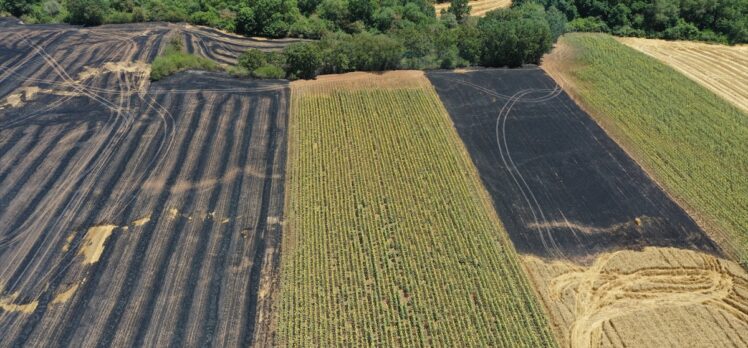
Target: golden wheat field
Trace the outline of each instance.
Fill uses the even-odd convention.
[[[663,62],[677,70],[748,113],[748,45],[729,46],[685,41],[670,41],[636,38],[620,38],[619,41],[631,47]]]

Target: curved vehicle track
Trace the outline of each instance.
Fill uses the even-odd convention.
[[[240,81],[215,73],[183,73],[153,84],[149,83],[150,62],[157,56],[167,35],[181,34],[194,40],[212,41],[217,34],[208,29],[174,24],[151,23],[80,28],[64,25],[24,25],[4,19],[0,23],[0,155],[0,262],[7,266],[0,270],[0,346],[95,345],[140,346],[191,345],[242,346],[272,342],[269,311],[280,257],[288,101],[288,84],[283,81]],[[277,49],[288,43],[231,37],[229,50],[210,45],[194,53],[231,63],[245,48]]]

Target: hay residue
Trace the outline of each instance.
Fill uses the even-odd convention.
[[[700,252],[670,248],[650,248],[639,251],[626,250],[600,255],[589,268],[566,261],[545,261],[533,256],[522,257],[531,278],[549,312],[553,326],[563,345],[574,347],[595,347],[620,344],[641,347],[654,347],[671,344],[676,346],[729,343],[735,337],[748,341],[748,274],[736,263]],[[669,320],[662,320],[666,313]],[[691,329],[697,323],[699,329]]]
[[[171,219],[176,219],[179,215],[179,210],[175,208],[169,208],[167,212],[167,217]]]
[[[79,284],[75,284],[63,292],[57,293],[51,302],[51,304],[59,304],[67,302],[75,293],[77,290],[79,286]]]
[[[75,231],[69,235],[65,240],[65,244],[63,245],[62,250],[63,252],[67,252],[68,251],[76,233]]]
[[[294,93],[299,93],[315,95],[322,94],[326,94],[336,90],[347,91],[365,89],[381,89],[420,88],[425,87],[432,88],[430,83],[422,71],[412,70],[379,72],[375,73],[371,72],[354,72],[350,73],[318,76],[315,80],[298,80],[291,83]]]
[[[105,225],[100,225],[89,228],[84,238],[78,255],[84,255],[84,264],[92,264],[97,262],[103,252],[105,243],[106,241],[112,233],[118,226],[110,224]]]
[[[38,301],[36,300],[26,303],[18,304],[20,303],[14,303],[19,295],[19,293],[17,292],[15,293],[3,298],[0,298],[0,309],[7,312],[15,312],[20,313],[29,314],[34,312],[38,305]]]
[[[619,223],[604,227],[598,227],[567,220],[552,221],[541,223],[531,223],[526,225],[530,229],[568,229],[577,232],[589,235],[596,234],[614,234],[629,229],[644,228],[644,224],[648,225],[656,219],[645,216],[641,216],[627,222]]]
[[[151,221],[151,216],[149,215],[147,215],[143,217],[133,221],[131,224],[136,227],[142,226]]]
[[[5,99],[3,103],[0,103],[0,110],[10,107],[11,108],[16,108],[22,106],[25,102],[30,101],[34,98],[34,96],[43,91],[39,88],[34,86],[24,87],[18,89],[18,92],[8,95]]]
[[[105,73],[126,73],[132,75],[131,81],[133,85],[128,85],[132,92],[142,94],[146,92],[148,87],[151,67],[146,62],[108,62],[100,67],[87,67],[79,74],[77,79],[65,81],[55,88],[49,89],[44,89],[34,86],[20,87],[17,92],[9,94],[0,104],[0,110],[8,108],[15,108],[23,106],[27,102],[32,101],[38,94],[44,94],[73,97],[81,95],[80,91],[74,86],[80,85],[87,80]]]

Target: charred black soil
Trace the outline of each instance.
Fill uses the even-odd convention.
[[[472,158],[503,222],[518,251],[546,258],[566,258],[587,262],[598,253],[622,249],[640,249],[647,246],[677,247],[719,254],[719,249],[683,210],[672,201],[623,150],[540,69],[530,67],[522,69],[486,69],[462,73],[438,71],[427,73],[452,118],[455,126]]]
[[[271,341],[270,314],[280,253],[289,94],[287,81],[240,81],[222,74],[187,72],[150,84],[148,63],[158,54],[168,34],[180,33],[189,38],[221,34],[208,29],[156,23],[79,28],[70,26],[28,26],[2,19],[0,34],[0,265],[0,318],[1,346],[106,346],[243,346]],[[273,50],[286,42],[232,39],[236,50],[206,47],[194,53],[234,60],[244,46]]]

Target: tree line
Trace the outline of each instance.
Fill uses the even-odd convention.
[[[251,49],[239,58],[239,67],[246,69],[245,73],[257,77],[290,78],[312,78],[318,74],[341,73],[352,71],[377,71],[399,69],[429,69],[465,67],[476,65],[494,67],[516,67],[526,64],[538,64],[542,56],[551,49],[554,42],[563,32],[566,18],[558,11],[547,11],[540,5],[531,3],[511,8],[492,11],[482,18],[476,18],[448,13],[423,25],[410,25],[393,28],[384,33],[374,30],[351,33],[339,31],[323,35],[320,40],[291,44],[281,52],[263,52]],[[284,73],[267,76],[269,71]]]
[[[739,43],[748,43],[748,0],[513,0],[515,5],[530,2],[542,3],[546,9],[555,8],[564,13],[569,22],[569,31],[595,31],[612,33],[616,35],[658,38],[673,40],[695,40],[734,44]]]
[[[468,0],[452,0],[448,9],[437,17],[431,0],[0,0],[0,10],[19,17],[26,22],[64,22],[87,25],[149,21],[188,22],[247,35],[308,38],[316,41],[292,45],[283,52],[269,54],[248,52],[235,72],[239,74],[267,77],[307,78],[320,73],[337,73],[358,70],[457,68],[476,65],[497,67],[539,63],[543,54],[549,51],[559,35],[566,31],[598,31],[618,34],[676,39],[692,39],[736,43],[748,41],[748,25],[747,0],[515,0],[510,8],[492,11],[481,18],[471,17]]]
[[[560,11],[532,3],[492,12],[482,18],[470,17],[466,0],[455,0],[449,10],[437,17],[431,0],[179,0],[67,0],[61,6],[54,0],[1,0],[8,11],[28,22],[46,16],[66,16],[61,21],[85,25],[146,20],[183,21],[211,26],[248,35],[275,37],[290,36],[317,39],[313,42],[292,45],[280,54],[248,53],[242,60],[247,74],[265,77],[278,77],[281,69],[288,78],[305,78],[320,73],[338,73],[357,70],[418,69],[452,68],[476,65],[491,66],[518,66],[539,61],[563,31],[566,19]],[[32,13],[46,13],[38,18]]]

